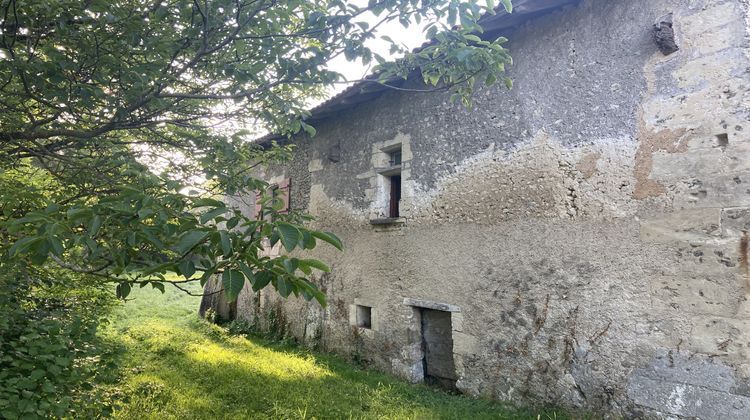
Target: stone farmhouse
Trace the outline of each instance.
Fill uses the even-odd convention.
[[[333,272],[316,278],[328,296],[329,307],[293,298],[282,300],[272,288],[256,294],[248,288],[231,308],[218,297],[213,303],[219,313],[284,330],[307,345],[339,353],[415,382],[428,382],[468,394],[524,403],[549,404],[624,417],[750,418],[750,275],[748,271],[748,230],[750,226],[750,5],[744,0],[514,0],[515,12],[486,17],[483,22],[487,36],[506,35],[515,64],[508,70],[515,87],[494,86],[476,91],[472,110],[449,101],[449,94],[403,92],[366,83],[355,85],[312,111],[316,137],[292,139],[298,145],[294,161],[261,174],[289,194],[288,206],[315,216],[314,227],[335,232],[346,243],[344,252],[320,245],[312,255],[330,264]],[[236,197],[251,212],[255,197]],[[419,81],[408,80],[397,86],[419,89]]]

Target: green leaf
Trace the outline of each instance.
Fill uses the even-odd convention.
[[[38,381],[36,380],[40,379],[45,376],[45,371],[41,369],[35,369],[30,373],[29,378],[33,380],[34,381]]]
[[[219,216],[227,212],[229,210],[226,208],[216,208],[212,210],[205,213],[201,215],[200,220],[201,223],[204,224],[210,220],[212,220]]]
[[[285,298],[289,296],[292,291],[293,287],[292,283],[287,280],[282,276],[278,276],[276,284],[276,287],[280,295]]]
[[[130,283],[126,282],[120,282],[116,287],[116,296],[121,299],[125,299],[130,293],[131,291],[131,287]]]
[[[151,284],[153,289],[158,289],[162,294],[165,293],[165,287],[163,283],[157,282],[152,282]]]
[[[311,234],[315,237],[324,241],[332,245],[343,252],[343,245],[340,239],[334,234],[330,232],[311,231]]]
[[[327,273],[331,271],[330,267],[327,266],[327,265],[320,261],[315,259],[303,259],[299,260],[299,266],[303,265],[318,269],[319,270]]]
[[[299,260],[295,258],[289,259],[285,258],[281,260],[282,265],[288,273],[293,274],[297,269]]]
[[[233,253],[231,240],[226,230],[219,231],[220,241],[224,257],[228,257]]]
[[[179,264],[178,269],[180,270],[180,274],[186,278],[186,279],[190,279],[194,274],[196,271],[193,261],[186,259]]]
[[[427,39],[430,40],[435,37],[438,28],[436,26],[432,25],[427,29],[426,36]]]
[[[48,220],[44,215],[31,213],[26,216],[18,219],[12,220],[11,225],[15,227],[21,226],[25,224],[32,223],[36,223]]]
[[[456,55],[456,58],[460,61],[466,61],[466,58],[470,56],[472,54],[472,50],[468,48],[464,48],[464,49],[459,50]]]
[[[236,300],[244,285],[245,278],[241,271],[236,270],[232,269],[231,270],[227,270],[222,273],[222,282],[225,294],[230,303]]]
[[[314,249],[316,245],[316,242],[315,238],[311,235],[309,231],[306,230],[302,232],[303,236],[303,248],[306,249]]]
[[[317,132],[315,128],[312,126],[300,121],[300,124],[302,128],[310,137],[314,137],[315,136]]]
[[[30,246],[43,240],[45,238],[37,236],[31,237],[25,237],[15,242],[11,247],[8,252],[9,256],[12,257],[16,256],[18,254],[25,252]]]
[[[102,218],[100,215],[96,215],[91,219],[89,230],[88,229],[89,236],[93,237],[97,235],[98,232],[102,225]]]
[[[323,308],[327,307],[326,295],[318,289],[314,289],[312,292],[314,297]]]
[[[512,89],[513,85],[512,79],[508,78],[510,77],[505,77],[504,80],[505,85],[507,89]]]
[[[156,213],[154,210],[150,208],[141,208],[137,213],[139,219],[146,219]]]
[[[511,0],[501,0],[506,12],[511,13],[513,9],[512,2]]]
[[[137,239],[136,232],[129,232],[127,237],[127,241],[126,241],[128,245],[132,246],[136,245],[136,244]]]
[[[74,223],[79,219],[84,217],[88,217],[93,211],[89,208],[76,208],[74,207],[69,209],[66,213],[68,220]]]
[[[54,255],[61,257],[64,252],[63,244],[62,243],[59,238],[55,237],[56,236],[52,236],[47,238],[47,240]]]
[[[291,252],[298,244],[302,237],[302,233],[295,226],[288,223],[283,222],[279,222],[277,225],[277,230],[279,233],[282,243],[287,251]]]
[[[267,271],[261,271],[255,274],[255,281],[252,285],[253,290],[256,291],[260,290],[268,285],[275,276],[276,275],[272,273]]]
[[[255,282],[255,275],[251,269],[244,263],[240,261],[238,265],[241,271],[245,276],[248,281],[252,284],[256,283]]]
[[[301,264],[299,264],[298,267],[304,274],[308,276],[312,275],[312,270],[309,266]]]
[[[176,249],[180,254],[184,254],[191,249],[204,240],[208,233],[204,231],[193,230],[186,233],[181,237]]]
[[[83,240],[86,245],[91,253],[95,255],[98,250],[98,246],[96,242],[92,239],[88,237],[84,237]]]
[[[219,208],[220,207],[222,208],[226,206],[225,203],[219,200],[208,198],[200,198],[202,199],[197,199],[193,201],[193,205],[196,207],[215,207]]]
[[[269,238],[269,243],[271,247],[274,247],[276,244],[281,238],[279,233],[278,230],[274,230],[270,237]]]

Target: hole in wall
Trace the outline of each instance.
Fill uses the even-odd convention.
[[[356,323],[358,327],[362,328],[371,329],[372,327],[372,308],[367,306],[361,305],[356,305]]]
[[[671,54],[679,50],[676,42],[674,29],[673,26],[673,13],[669,13],[660,17],[655,21],[653,29],[654,39],[660,51],[665,55]]]
[[[699,191],[691,192],[690,191],[690,195],[697,198],[706,198],[707,196],[707,190],[697,190]]]
[[[722,150],[726,148],[728,146],[729,142],[728,134],[726,133],[720,133],[715,136],[714,141],[714,147],[718,147],[722,149]]]
[[[339,162],[341,159],[341,148],[340,143],[337,143],[330,147],[328,151],[328,160],[335,163]]]

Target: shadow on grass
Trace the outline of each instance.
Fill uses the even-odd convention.
[[[357,369],[333,356],[313,354],[287,346],[273,345],[258,339],[227,335],[222,329],[199,320],[178,324],[156,319],[118,331],[111,339],[118,341],[125,351],[121,355],[126,377],[119,387],[121,407],[115,414],[121,418],[312,418],[524,418],[563,418],[553,413],[515,409],[503,403],[466,398],[419,385],[412,385],[374,371]]]

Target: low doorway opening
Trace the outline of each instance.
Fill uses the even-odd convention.
[[[456,384],[457,376],[453,356],[453,344],[451,312],[425,308],[419,308],[421,322],[423,365],[425,383],[454,391],[457,391]]]

